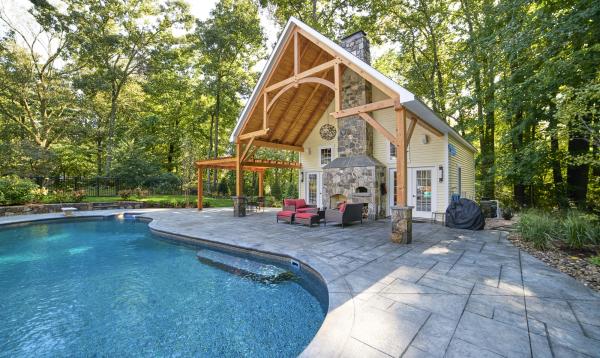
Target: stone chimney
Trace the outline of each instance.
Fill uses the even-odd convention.
[[[373,152],[373,128],[358,116],[351,116],[338,119],[338,154],[340,157],[363,156],[371,156]],[[370,103],[372,99],[372,91],[371,84],[353,71],[348,68],[344,72],[342,78],[342,109],[350,108]],[[370,65],[370,45],[365,33],[361,30],[346,37],[341,40],[341,46],[355,56],[364,62]]]
[[[323,207],[335,207],[336,202],[345,201],[355,204],[363,204],[363,216],[373,220],[385,216],[385,198],[381,190],[381,186],[385,181],[385,166],[373,158],[373,129],[368,123],[358,116],[349,116],[338,119],[338,149],[338,157],[324,167],[323,174]],[[372,102],[372,91],[371,84],[349,68],[345,68],[342,78],[342,109],[352,108]],[[369,42],[364,31],[359,31],[341,39],[341,46],[355,56],[364,62],[370,65],[370,53]]]

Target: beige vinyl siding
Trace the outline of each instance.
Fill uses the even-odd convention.
[[[445,210],[446,204],[446,189],[445,182],[440,183],[438,177],[438,172],[437,167],[440,165],[445,165],[445,144],[446,142],[444,137],[438,137],[417,125],[414,131],[410,141],[407,155],[408,167],[432,167],[432,180],[436,190],[435,207],[432,211],[440,211]],[[373,156],[379,161],[387,166],[386,176],[389,176],[389,168],[396,168],[396,160],[390,157],[390,143],[382,134],[374,130],[373,141],[374,139]],[[382,126],[395,135],[396,131],[395,118],[395,112],[393,108],[390,108],[374,112],[373,116]],[[373,102],[388,98],[385,94],[373,87]],[[424,135],[428,136],[429,141],[426,145],[421,142]],[[393,193],[391,187],[388,193]]]
[[[461,197],[470,199],[474,199],[475,195],[475,189],[474,185],[475,181],[475,165],[474,152],[456,139],[451,135],[448,136],[449,143],[453,145],[456,149],[456,155],[454,156],[449,155],[449,194],[458,193],[458,167],[461,167],[461,174],[462,178],[461,185]]]
[[[329,146],[332,148],[332,160],[337,158],[337,136],[333,139],[329,141],[322,139],[319,133],[321,126],[328,123],[336,127],[336,133],[337,131],[337,120],[329,116],[329,113],[334,112],[334,105],[332,101],[323,114],[316,125],[307,138],[303,145],[304,149],[304,152],[300,153],[300,163],[302,164],[302,168],[301,172],[322,172],[322,168],[320,164],[320,147]],[[305,198],[304,191],[304,183],[299,179],[299,198]]]

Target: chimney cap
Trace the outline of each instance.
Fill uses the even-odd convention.
[[[344,42],[355,38],[365,37],[365,39],[367,35],[366,34],[363,30],[359,30],[355,32],[348,35],[344,37],[342,37],[340,41]]]

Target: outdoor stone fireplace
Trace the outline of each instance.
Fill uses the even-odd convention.
[[[346,197],[349,203],[365,203],[365,216],[372,220],[386,216],[385,199],[381,189],[385,179],[385,166],[373,157],[373,128],[358,115],[338,118],[338,157],[324,167],[323,178],[323,206],[332,207],[332,197],[339,195]],[[372,92],[371,84],[353,71],[348,68],[344,71],[342,78],[342,109],[363,105],[371,102]],[[370,54],[369,43],[364,32],[360,31],[341,40],[341,46],[366,63],[370,63]]]

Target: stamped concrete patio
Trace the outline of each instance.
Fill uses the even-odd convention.
[[[494,357],[535,356],[539,357],[600,356],[600,295],[513,246],[500,231],[470,231],[449,229],[440,225],[419,223],[414,224],[413,244],[403,246],[389,242],[390,223],[381,221],[341,228],[337,226],[312,227],[275,223],[274,212],[268,212],[235,219],[229,209],[214,209],[201,212],[183,210],[152,213],[151,228],[297,258],[317,270],[328,284],[330,302],[329,313],[320,331],[303,354],[308,356],[381,357]]]
[[[194,210],[174,209],[161,211],[146,211],[145,215],[154,219],[149,225],[152,229],[296,258],[319,272],[329,287],[329,312],[322,327],[304,352],[304,356],[380,357],[529,357],[600,357],[600,295],[513,246],[502,232],[452,230],[439,225],[416,223],[413,227],[413,244],[403,246],[389,242],[390,223],[383,221],[373,222],[342,228],[335,226],[308,227],[276,223],[273,210],[236,219],[230,209],[211,209],[200,212]],[[26,219],[0,218],[0,223]],[[34,217],[54,217],[58,214],[47,214]],[[77,215],[99,215],[97,211]],[[104,211],[103,216],[116,211]]]

